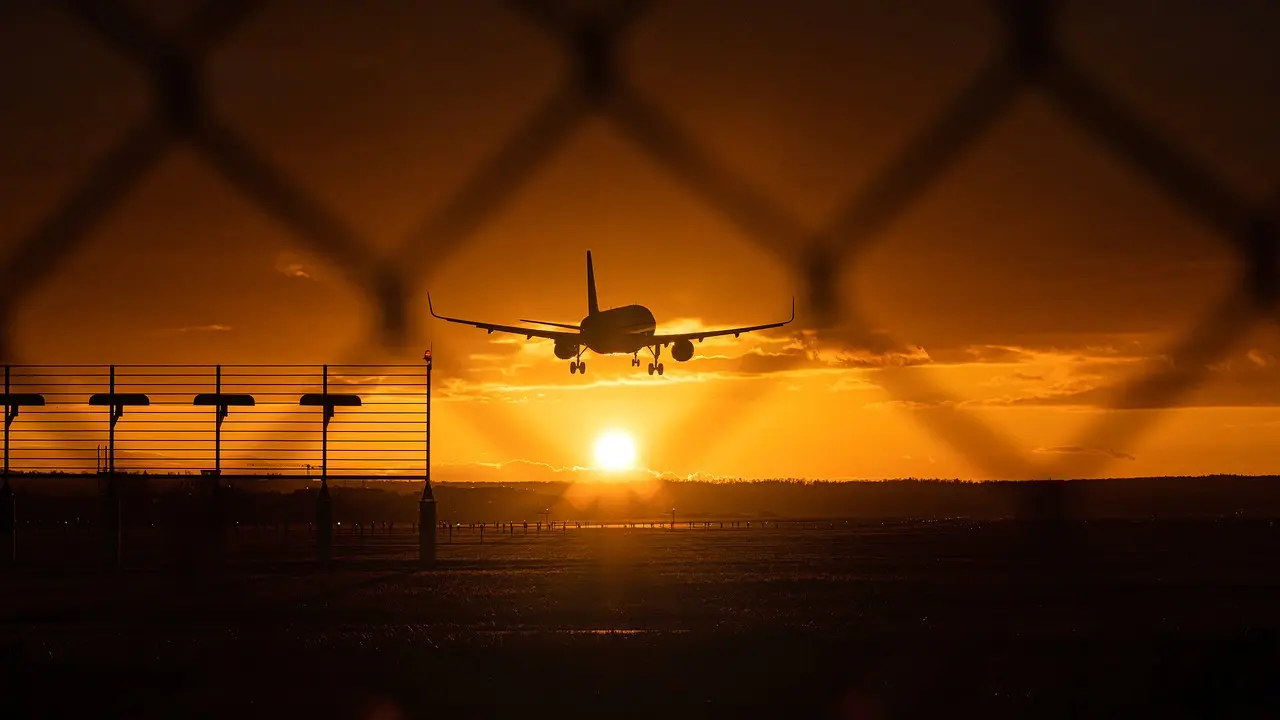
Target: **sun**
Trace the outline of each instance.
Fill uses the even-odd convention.
[[[636,458],[636,446],[630,435],[617,429],[603,433],[595,443],[594,453],[597,466],[607,471],[615,472],[633,469]]]

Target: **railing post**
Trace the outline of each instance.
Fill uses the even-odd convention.
[[[120,414],[115,403],[115,365],[109,365],[109,399],[108,403],[109,425],[109,433],[106,464],[107,468],[106,486],[103,495],[103,532],[101,540],[102,563],[104,571],[108,573],[119,572],[121,565],[121,501],[117,484],[114,461],[115,439],[115,426]]]
[[[214,466],[211,479],[208,533],[205,541],[209,549],[214,549],[220,555],[225,538],[225,521],[230,512],[230,485],[224,489],[221,483],[221,427],[229,415],[229,408],[233,405],[240,407],[251,407],[256,405],[256,401],[251,394],[223,394],[221,365],[215,365],[214,392],[197,394],[192,401],[194,406],[211,407],[214,412]]]
[[[221,547],[224,536],[223,528],[225,515],[223,505],[225,501],[220,479],[221,459],[221,426],[225,416],[224,408],[220,403],[214,406],[215,422],[215,464],[209,503],[209,513],[205,539],[205,557],[217,563],[221,560]],[[216,398],[221,399],[221,364],[215,366],[215,383],[214,394]]]
[[[426,365],[424,482],[424,489],[420,499],[418,513],[419,543],[419,566],[430,567],[436,563],[436,548],[438,527],[437,522],[437,506],[431,485],[430,474],[431,463],[430,459],[431,439],[430,429],[431,417],[431,379],[432,361],[430,348],[423,354]],[[450,543],[452,539],[452,526],[450,526]]]
[[[331,561],[333,528],[332,519],[332,502],[327,484],[327,429],[330,417],[330,409],[327,404],[322,407],[322,461],[321,466],[322,482],[318,496],[316,512],[317,522],[317,553],[319,562],[327,567]],[[327,400],[327,364],[322,367],[322,394]]]
[[[218,482],[217,478],[220,477],[221,462],[221,426],[223,421],[227,414],[227,409],[224,405],[220,404],[215,407],[215,484]],[[221,365],[215,366],[215,395],[221,399]]]

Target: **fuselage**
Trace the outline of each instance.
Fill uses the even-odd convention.
[[[647,308],[639,305],[628,305],[598,312],[583,318],[580,327],[585,346],[597,354],[631,354],[648,346],[648,339],[654,335],[656,328],[655,318]]]

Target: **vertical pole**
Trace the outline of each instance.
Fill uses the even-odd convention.
[[[110,483],[114,475],[114,429],[116,421],[116,408],[114,403],[109,403],[109,432],[108,455],[108,482]],[[115,366],[111,364],[109,372],[109,393],[114,401],[115,381]]]
[[[431,417],[431,379],[432,363],[431,350],[429,349],[423,354],[426,365],[425,404],[424,488],[419,502],[419,564],[423,567],[434,566],[436,559],[437,522],[437,507],[430,481],[431,463],[430,459],[431,437],[430,431]],[[450,530],[450,543],[452,538],[452,524]]]
[[[317,548],[318,558],[322,565],[328,566],[331,559],[332,545],[332,503],[327,484],[327,428],[329,421],[330,408],[327,395],[327,364],[322,367],[322,395],[324,399],[322,406],[322,461],[321,465],[322,481],[317,502]]]
[[[109,371],[109,391],[112,401],[108,403],[109,421],[109,441],[107,451],[107,480],[103,500],[103,530],[102,547],[104,568],[109,574],[120,570],[121,560],[121,504],[115,476],[114,457],[114,429],[117,419],[117,407],[114,403],[115,385],[115,366],[111,365]]]
[[[215,402],[215,470],[210,490],[206,542],[208,551],[207,555],[217,561],[221,559],[223,543],[225,539],[225,524],[229,501],[222,489],[220,479],[220,430],[226,407]],[[221,392],[221,365],[215,365],[215,393],[220,400]]]
[[[4,392],[6,396],[6,403],[4,410],[3,484],[0,488],[0,567],[8,568],[16,563],[16,525],[14,496],[9,482],[10,466],[10,426],[13,420],[13,411],[17,408],[8,404],[11,391],[10,382],[10,366],[6,364],[4,372]]]
[[[322,487],[327,486],[327,427],[329,423],[331,409],[328,404],[327,381],[327,364],[322,367],[322,394],[325,399],[325,404],[323,408],[322,441]]]
[[[3,463],[4,486],[8,487],[8,479],[10,471],[10,426],[12,421],[11,412],[11,407],[7,404],[4,409],[5,413],[4,422],[4,446],[3,450],[4,454]],[[4,374],[4,392],[6,396],[6,402],[11,392],[10,377],[11,367],[6,364]]]
[[[216,419],[215,430],[215,485],[218,481],[216,478],[220,476],[220,429],[224,417],[225,407],[219,403],[215,405],[215,415]],[[221,366],[217,365],[215,369],[215,393],[221,401]]]

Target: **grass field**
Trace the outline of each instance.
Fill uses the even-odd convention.
[[[818,717],[1037,716],[1163,712],[1167,716],[1274,717],[1280,712],[1280,566],[1280,527],[1265,521],[1091,522],[1055,527],[1013,522],[839,522],[797,527],[710,530],[588,529],[498,536],[461,532],[440,547],[438,569],[415,570],[416,537],[406,529],[337,535],[332,569],[316,569],[306,529],[244,528],[231,533],[199,574],[171,565],[183,542],[158,530],[134,529],[125,537],[126,572],[105,578],[86,570],[94,536],[67,529],[24,530],[19,540],[25,564],[5,582],[0,608],[4,705],[24,710],[11,716],[108,713],[132,717],[415,717],[436,714],[699,715]]]

